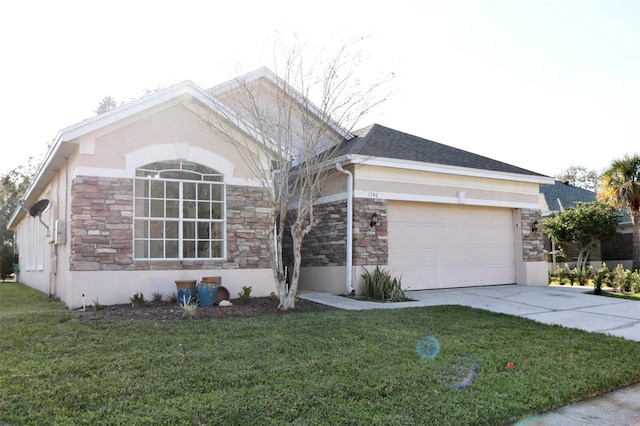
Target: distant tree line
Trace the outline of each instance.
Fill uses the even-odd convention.
[[[4,280],[10,276],[14,269],[15,249],[14,245],[13,232],[7,229],[9,221],[16,210],[19,206],[20,199],[23,197],[37,170],[38,165],[36,160],[32,156],[26,165],[19,166],[7,172],[0,177],[0,279]]]
[[[559,181],[566,182],[574,186],[595,192],[597,192],[602,175],[602,173],[592,169],[590,170],[583,166],[570,165],[567,169],[563,170],[554,177]]]

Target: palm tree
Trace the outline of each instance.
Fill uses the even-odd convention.
[[[598,193],[598,199],[616,208],[626,208],[627,212],[630,216],[633,227],[633,270],[640,270],[640,156],[636,154],[632,156],[626,154],[622,159],[614,160],[603,175],[600,189]]]

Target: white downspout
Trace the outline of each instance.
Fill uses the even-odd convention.
[[[336,169],[348,176],[347,185],[347,225],[346,264],[346,290],[348,294],[355,294],[355,291],[352,285],[352,279],[353,239],[353,173],[343,169],[340,163],[336,163]]]

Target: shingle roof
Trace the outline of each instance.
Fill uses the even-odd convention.
[[[539,176],[544,175],[463,150],[388,128],[378,124],[374,124],[357,131],[352,132],[356,137],[344,142],[338,155],[358,155],[406,160],[492,171]]]
[[[559,211],[563,208],[576,207],[579,202],[596,202],[596,193],[579,187],[574,186],[566,182],[556,180],[554,185],[543,186],[540,188],[540,192],[544,197],[549,210],[553,212]]]
[[[560,211],[564,209],[577,207],[578,203],[588,203],[597,201],[597,194],[592,191],[571,185],[569,183],[556,180],[554,185],[540,186],[540,193],[544,199],[541,202],[542,213],[545,215]],[[621,224],[630,223],[630,217],[623,208],[620,212],[620,217],[619,221]]]

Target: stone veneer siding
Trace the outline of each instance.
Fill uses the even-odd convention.
[[[388,261],[388,205],[387,200],[356,198],[353,203],[354,207],[353,219],[354,223],[353,238],[354,238],[353,245],[354,249],[353,262],[353,266],[378,265],[387,265]],[[371,218],[374,212],[378,214],[376,227],[370,227]]]
[[[331,266],[346,266],[346,229],[347,207],[346,199],[315,206],[315,212],[319,219],[319,223],[304,239],[302,249],[302,267]],[[354,199],[353,226],[353,265],[386,265],[388,256],[387,231],[387,202],[382,200],[362,199]],[[284,253],[289,254],[285,257],[288,264],[293,264],[291,252],[292,244],[288,230],[285,235]],[[375,228],[370,226],[371,217],[374,211],[378,213],[378,223]]]
[[[540,210],[525,209],[521,209],[521,223],[523,259],[526,262],[536,262],[545,260],[544,253],[544,246],[543,227]],[[532,232],[532,224],[537,220],[539,224],[538,232]]]
[[[316,206],[316,213],[320,218],[320,223],[305,238],[302,249],[303,267],[317,266],[344,266],[346,262],[346,201],[339,201]],[[353,225],[353,265],[386,265],[388,261],[388,226],[387,217],[388,205],[387,200],[383,200],[359,198],[354,200]],[[539,210],[523,209],[521,211],[523,261],[528,262],[535,262],[544,261],[544,243],[541,214]],[[290,235],[286,231],[284,252],[291,254],[291,246]],[[370,226],[371,217],[374,212],[378,212],[378,224],[374,227]],[[539,224],[538,232],[531,232],[531,226],[537,220]],[[284,260],[292,264],[292,259],[289,254]]]
[[[232,186],[226,185],[227,260],[173,260],[133,261],[133,179],[80,176],[73,179],[71,191],[72,199],[71,205],[70,234],[71,253],[70,270],[77,271],[150,270],[213,269],[247,269],[270,268],[270,259],[268,247],[270,210],[267,190],[263,188]]]

